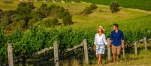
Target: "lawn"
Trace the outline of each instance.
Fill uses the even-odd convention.
[[[139,54],[137,55],[135,55],[133,51],[134,49],[134,48],[130,50],[125,49],[127,50],[125,51],[131,51],[127,53],[126,54],[125,59],[123,56],[121,62],[117,62],[115,65],[110,61],[106,60],[108,59],[103,58],[103,66],[150,66],[151,64],[151,58],[150,60],[151,56],[150,57],[151,54],[151,45],[149,42],[148,47],[149,49],[150,47],[150,49],[146,50],[145,51],[143,46],[145,46],[143,44],[138,46],[138,47],[140,50],[139,49]],[[71,66],[81,66],[80,63],[81,61],[75,59],[71,60],[74,61],[70,63],[68,62],[63,63],[63,66],[69,66],[71,64]],[[84,66],[98,66],[97,63],[97,59],[92,61],[89,63],[93,63],[89,65],[85,64],[81,65]]]
[[[122,7],[131,8],[139,9],[151,11],[151,7],[150,9],[151,5],[149,4],[151,4],[151,0],[84,0],[82,1],[93,3],[101,4],[105,5],[109,5],[112,1],[117,1]]]

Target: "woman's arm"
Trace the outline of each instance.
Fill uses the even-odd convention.
[[[103,40],[103,41],[105,44],[106,46],[108,44],[104,33]]]
[[[93,47],[95,52],[96,50],[96,36],[95,34],[94,41],[94,46]]]

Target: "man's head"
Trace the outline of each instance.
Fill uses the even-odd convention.
[[[113,24],[113,30],[117,30],[118,28],[118,24]]]

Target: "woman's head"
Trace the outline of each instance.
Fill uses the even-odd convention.
[[[104,28],[101,26],[100,25],[97,29],[99,33],[100,32],[104,33]]]

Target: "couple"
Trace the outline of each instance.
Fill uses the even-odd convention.
[[[102,54],[104,54],[105,50],[105,45],[109,46],[108,47],[109,49],[112,42],[112,50],[114,65],[116,62],[116,57],[117,55],[120,61],[120,57],[121,47],[124,48],[124,36],[122,31],[118,29],[118,24],[113,24],[113,31],[111,32],[110,39],[109,43],[107,43],[106,38],[104,32],[104,30],[102,26],[100,26],[97,28],[98,32],[99,33],[95,34],[94,45],[94,49],[96,52],[96,56],[98,59],[98,65],[102,64]]]

